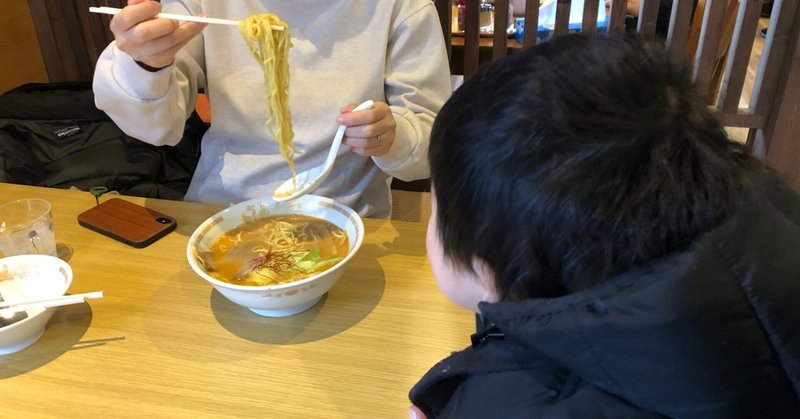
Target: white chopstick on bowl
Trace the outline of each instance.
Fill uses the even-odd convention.
[[[239,26],[239,21],[233,20],[187,15],[164,13],[160,13],[155,17],[183,21],[187,21],[203,23],[228,25],[235,26]],[[119,13],[122,9],[110,7],[90,7],[89,11],[93,13],[97,13],[113,15]],[[284,27],[273,25],[272,29],[276,31],[284,31]]]
[[[0,312],[15,312],[24,311],[35,308],[44,308],[83,303],[86,299],[93,298],[103,298],[103,291],[93,292],[80,294],[66,295],[59,297],[47,299],[18,301],[6,301],[0,302]]]

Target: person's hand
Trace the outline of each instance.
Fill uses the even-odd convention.
[[[633,16],[638,16],[640,7],[640,0],[628,0],[626,4],[626,14]],[[609,12],[611,7],[611,0],[605,0],[605,7],[607,12]]]
[[[340,109],[340,114],[336,122],[347,126],[342,143],[358,154],[366,157],[373,156],[382,156],[389,152],[395,138],[396,122],[389,106],[385,103],[376,101],[373,108],[355,112],[351,112],[358,104],[351,104]]]
[[[154,17],[161,11],[161,4],[155,1],[147,0],[129,0],[127,6],[112,18],[110,25],[110,29],[114,35],[117,47],[137,61],[153,68],[164,68],[172,63],[178,51],[204,28],[208,24],[192,22],[180,23],[170,19],[158,19]]]
[[[626,13],[631,16],[637,16],[639,15],[640,7],[640,1],[638,0],[628,0],[626,4]]]
[[[408,413],[410,419],[426,419],[426,415],[416,406],[412,404],[409,408]]]

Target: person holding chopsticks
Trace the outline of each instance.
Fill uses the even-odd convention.
[[[200,159],[185,200],[228,204],[269,195],[292,174],[267,129],[263,74],[236,27],[156,18],[159,12],[240,20],[258,13],[275,13],[289,25],[291,33],[289,102],[295,132],[294,145],[300,153],[295,160],[298,173],[323,162],[340,123],[348,126],[343,143],[351,150],[342,149],[329,178],[313,193],[335,198],[365,216],[386,218],[391,214],[390,183],[392,176],[406,181],[428,178],[429,170],[426,157],[431,126],[440,107],[450,95],[449,64],[435,6],[428,0],[387,0],[375,1],[333,0],[313,3],[270,0],[243,3],[211,0],[156,1],[130,0],[127,7],[113,17],[110,26],[115,39],[98,58],[93,84],[97,107],[105,111],[129,135],[154,145],[174,144],[180,140],[185,121],[194,109],[199,88],[208,94],[213,121],[203,139]],[[355,104],[370,98],[375,101],[374,109],[350,112]]]

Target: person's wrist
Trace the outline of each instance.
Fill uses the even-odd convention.
[[[138,65],[142,68],[150,72],[156,72],[161,70],[170,66],[171,64],[166,65],[161,67],[154,67],[147,64],[141,61],[135,60],[136,64]]]

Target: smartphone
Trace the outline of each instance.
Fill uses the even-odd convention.
[[[111,198],[78,215],[78,221],[80,225],[136,248],[146,247],[175,229],[178,225],[175,219],[165,214],[148,209],[140,205],[118,198]]]

